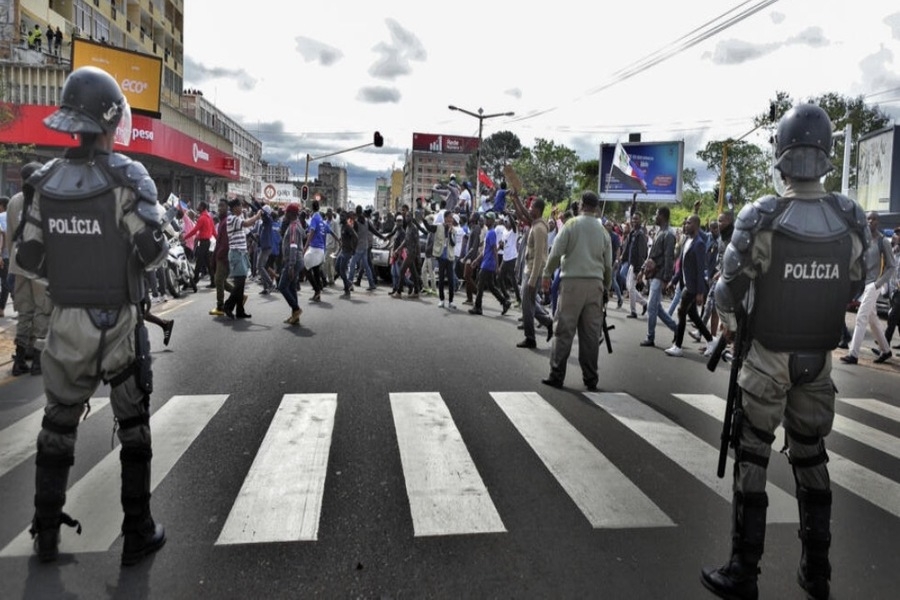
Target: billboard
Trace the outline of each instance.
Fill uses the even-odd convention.
[[[636,196],[637,202],[680,202],[682,197],[684,146],[684,141],[672,142],[637,142],[621,144],[630,159],[643,173],[647,192],[638,191]],[[599,195],[602,200],[617,201],[631,201],[635,194],[633,186],[617,177],[613,171],[614,157],[617,144],[601,144],[600,151]]]
[[[440,153],[459,154],[474,154],[478,149],[478,138],[437,134],[413,133],[413,151]]]
[[[133,110],[143,112],[159,119],[160,114],[160,99],[162,75],[162,59],[156,56],[144,54],[90,41],[80,38],[74,38],[72,45],[72,70],[85,66],[92,66],[100,68],[109,73],[118,83]]]
[[[891,187],[895,180],[893,176],[895,147],[897,134],[896,128],[892,127],[872,133],[859,139],[858,146],[857,184],[857,200],[864,211],[891,212]]]

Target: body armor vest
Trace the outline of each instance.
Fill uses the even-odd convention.
[[[753,322],[753,336],[769,350],[782,352],[807,351],[827,351],[836,348],[841,338],[847,303],[852,297],[852,285],[849,274],[852,248],[851,227],[839,211],[832,208],[833,197],[829,196],[818,203],[804,204],[800,201],[784,205],[759,230],[772,229],[771,260],[768,270],[756,279]],[[789,214],[796,207],[796,214]]]
[[[43,237],[46,250],[47,276],[54,304],[72,307],[95,308],[113,308],[129,303],[128,268],[131,247],[117,220],[116,180],[98,163],[76,164],[63,160],[34,186],[39,193]],[[77,179],[85,187],[66,185],[75,180],[76,173],[82,176]]]

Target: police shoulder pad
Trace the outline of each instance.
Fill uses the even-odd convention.
[[[135,190],[140,200],[154,204],[158,203],[158,195],[156,186],[143,164],[119,153],[115,153],[110,156],[109,164],[119,173],[123,176],[123,184]]]

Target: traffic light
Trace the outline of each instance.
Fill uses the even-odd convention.
[[[375,147],[382,147],[384,142],[383,138],[379,131],[375,131],[374,136],[373,143]]]
[[[302,185],[300,191],[300,197],[302,202],[307,202],[309,197],[309,189],[308,185]]]

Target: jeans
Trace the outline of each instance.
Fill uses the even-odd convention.
[[[290,267],[285,263],[282,268],[281,275],[279,279],[277,288],[289,305],[292,311],[296,311],[299,307],[297,289],[297,280],[299,276],[299,267],[294,269],[293,277],[289,276]]]
[[[256,259],[256,272],[259,276],[260,282],[264,290],[270,290],[274,288],[275,284],[272,280],[266,268],[266,265],[273,249],[269,248],[259,248]]]
[[[368,259],[368,249],[363,249],[355,252],[350,263],[349,272],[351,277],[355,276],[357,267],[361,263],[369,283],[369,288],[375,288],[376,284],[370,262]]]
[[[664,310],[660,310],[662,296],[663,280],[655,278],[650,281],[650,288],[648,302],[648,331],[647,338],[650,342],[655,340],[655,333],[657,318],[667,325],[671,331],[675,332],[677,328],[676,322]]]
[[[344,292],[348,294],[350,293],[351,285],[348,273],[349,269],[349,264],[351,263],[353,255],[351,252],[341,252],[337,259],[335,267],[340,277],[344,287]]]
[[[445,297],[444,293],[445,283],[449,288],[449,302],[453,303],[454,294],[455,290],[453,284],[453,277],[454,263],[453,259],[438,258],[438,279],[437,284],[440,302],[443,302]]]
[[[676,287],[672,300],[666,312],[670,317],[672,316],[679,307],[684,288],[680,283]]]

